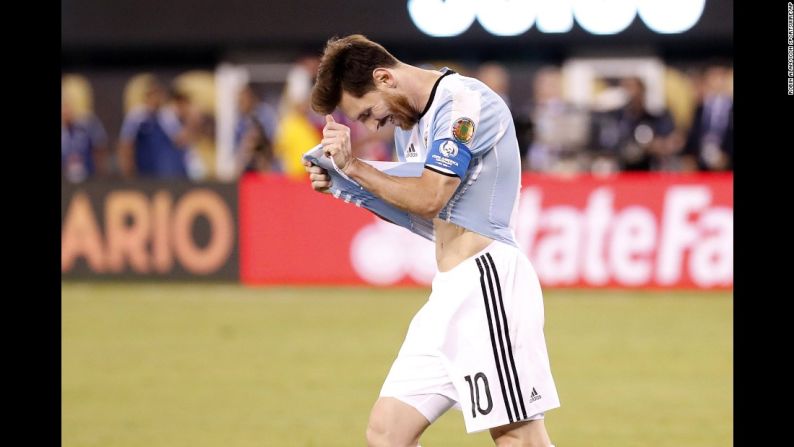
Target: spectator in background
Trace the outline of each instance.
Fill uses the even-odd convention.
[[[166,105],[167,94],[163,85],[152,76],[147,76],[144,82],[144,98],[143,105],[134,108],[127,114],[122,125],[118,148],[119,163],[123,176],[167,177],[188,178],[186,154],[196,137],[201,119],[194,113],[186,96],[178,92],[172,93],[173,105]]]
[[[482,82],[497,94],[506,104],[513,114],[513,120],[516,130],[516,134],[519,146],[519,151],[522,162],[522,167],[526,165],[525,160],[531,142],[533,127],[530,111],[511,106],[510,94],[510,75],[507,69],[501,64],[494,62],[488,62],[479,66],[473,76]]]
[[[202,180],[214,176],[216,158],[215,117],[215,101],[216,95],[214,73],[202,70],[189,70],[175,77],[171,82],[172,89],[185,99],[179,102],[174,102],[175,108],[183,124],[190,120],[198,122],[196,134],[186,153],[188,175],[193,180]]]
[[[275,153],[281,161],[285,174],[296,179],[304,179],[306,175],[302,161],[302,154],[309,149],[319,144],[322,138],[323,118],[310,110],[310,94],[315,73],[319,62],[317,58],[307,57],[302,59],[295,64],[288,74],[279,110],[281,116],[274,144]]]
[[[80,77],[65,77],[62,87],[62,116],[61,143],[62,177],[70,182],[81,182],[93,176],[106,176],[108,171],[107,160],[107,135],[103,125],[90,109],[91,98],[90,87],[85,80]]]
[[[282,172],[281,162],[274,156],[273,141],[278,125],[278,117],[274,108],[259,98],[253,87],[249,84],[242,88],[238,97],[239,118],[235,130],[235,149],[236,171],[237,176],[244,172],[254,171],[267,172]]]
[[[697,106],[692,126],[689,132],[684,150],[686,170],[716,171],[731,170],[733,166],[733,112],[731,78],[729,68],[716,65],[708,68],[705,73],[700,88],[702,98]]]
[[[683,157],[682,153],[689,129],[692,123],[696,101],[694,87],[685,74],[673,67],[667,66],[664,71],[663,82],[664,97],[666,106],[674,125],[674,130],[669,136],[665,137],[665,143],[656,147],[654,152],[655,162],[653,167],[656,171],[679,172],[683,170]]]
[[[501,64],[493,62],[489,62],[481,65],[477,70],[474,77],[482,82],[500,96],[507,106],[511,106],[509,95],[510,83],[510,75],[506,68]]]
[[[562,83],[562,74],[559,68],[554,66],[548,66],[539,70],[533,81],[533,98],[528,115],[532,123],[528,151],[524,165],[526,170],[561,173],[580,172],[587,164],[588,160],[582,160],[586,155],[583,150],[587,143],[589,128],[588,112],[575,107],[563,98]]]
[[[675,129],[671,115],[666,110],[656,115],[648,110],[645,103],[646,91],[644,82],[638,76],[621,79],[620,84],[626,96],[626,101],[623,107],[594,115],[594,144],[599,152],[595,167],[606,160],[615,164],[617,169],[627,171],[647,171],[660,169],[660,155],[669,153],[670,137]]]
[[[178,149],[181,147],[188,177],[194,180],[204,179],[207,175],[207,169],[199,153],[197,146],[201,137],[212,133],[213,120],[201,113],[195,105],[192,98],[186,93],[177,89],[172,89],[170,96],[171,102],[166,107],[165,113],[173,112],[178,121],[180,131],[174,133],[173,140]]]

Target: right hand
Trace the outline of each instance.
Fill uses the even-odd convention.
[[[303,160],[303,163],[305,170],[309,175],[312,184],[312,188],[316,191],[324,193],[330,193],[329,187],[331,186],[331,179],[326,170],[318,166],[314,166],[308,161]]]
[[[350,136],[350,128],[335,121],[332,115],[328,114],[326,117],[326,124],[323,130],[323,138],[321,142],[325,156],[331,158],[339,170],[347,174],[348,167],[352,165],[355,159],[352,153],[352,148]]]

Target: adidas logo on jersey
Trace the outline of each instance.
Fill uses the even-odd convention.
[[[414,158],[419,156],[419,155],[416,151],[414,146],[412,142],[407,149],[406,152],[406,158]]]
[[[537,392],[533,386],[532,391],[530,396],[530,402],[533,402],[541,398],[541,395],[538,393]]]

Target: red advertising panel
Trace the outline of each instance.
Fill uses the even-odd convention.
[[[353,269],[348,257],[350,242],[356,233],[374,219],[370,213],[325,194],[314,192],[308,182],[298,182],[282,176],[271,176],[248,174],[239,181],[240,276],[244,283],[321,284],[345,283],[354,284],[363,282]]]
[[[703,175],[625,174],[608,180],[585,177],[564,180],[545,177],[528,176],[524,178],[516,230],[519,245],[531,260],[545,286],[730,288],[733,282],[733,204],[732,175]]]
[[[625,174],[605,179],[586,176],[563,178],[528,174],[524,176],[516,224],[516,236],[519,246],[530,258],[544,287],[729,288],[733,286],[733,174],[691,175],[655,174]],[[382,221],[368,212],[330,196],[313,192],[307,182],[295,182],[284,178],[250,175],[241,180],[239,196],[240,216],[240,269],[243,282],[250,284],[340,284],[429,285],[435,271],[433,244],[403,229]]]

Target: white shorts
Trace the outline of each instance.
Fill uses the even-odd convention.
[[[432,423],[448,409],[454,407],[463,411],[467,432],[472,433],[520,421],[542,418],[545,411],[559,407],[559,400],[552,376],[543,332],[544,314],[541,288],[536,274],[526,256],[513,246],[495,241],[480,253],[464,261],[448,272],[438,272],[433,280],[430,298],[411,321],[406,337],[381,390],[380,397],[394,397],[413,406]]]

